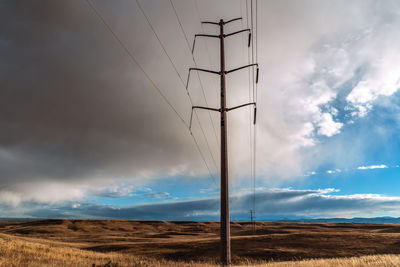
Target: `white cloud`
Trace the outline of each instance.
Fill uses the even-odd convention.
[[[356,168],[360,170],[376,169],[380,169],[389,168],[386,165],[382,164],[380,165],[376,165],[364,166],[360,166]]]
[[[86,197],[90,187],[89,185],[84,186],[66,183],[46,182],[38,182],[33,184],[29,183],[20,184],[12,186],[4,190],[0,190],[0,205],[8,205],[17,206],[23,203],[34,202],[32,203],[53,204],[57,204],[63,203],[67,201],[77,201],[82,200]]]
[[[339,173],[342,171],[340,169],[336,169],[334,170],[327,170],[326,173],[330,174]]]
[[[308,176],[312,176],[318,174],[314,171],[310,171],[303,175],[303,176],[308,177]]]
[[[362,42],[358,44],[358,53],[365,62],[365,71],[360,80],[347,97],[346,100],[357,110],[356,115],[363,117],[373,106],[374,102],[381,96],[390,96],[400,89],[400,67],[398,63],[400,59],[400,49],[393,47],[393,43],[400,42],[400,36],[397,32],[399,21],[395,21],[383,25],[376,25],[370,35]]]
[[[21,203],[22,199],[21,193],[19,192],[14,192],[6,190],[2,190],[0,193],[0,204],[13,206],[17,206]]]
[[[343,127],[343,123],[333,121],[332,115],[329,113],[323,113],[321,116],[321,118],[318,125],[319,126],[318,133],[325,136],[330,137],[339,133],[340,133],[340,129]]]
[[[327,188],[325,189],[319,189],[316,191],[320,194],[326,194],[335,192],[339,192],[341,190],[334,188]]]

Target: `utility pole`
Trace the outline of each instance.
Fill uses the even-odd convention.
[[[190,130],[192,125],[193,109],[202,109],[220,112],[221,142],[221,161],[220,165],[221,177],[220,182],[221,186],[220,193],[220,232],[221,254],[221,263],[224,265],[230,265],[231,261],[231,253],[229,207],[229,194],[228,171],[227,127],[227,112],[239,108],[250,105],[254,105],[254,125],[256,122],[256,103],[254,102],[244,104],[230,108],[226,108],[226,74],[249,67],[257,66],[256,77],[256,82],[258,82],[258,75],[259,71],[258,64],[254,63],[230,70],[226,72],[225,65],[225,55],[224,38],[243,32],[249,32],[248,46],[250,46],[251,37],[251,33],[250,29],[245,29],[227,34],[224,33],[224,25],[243,18],[237,18],[224,22],[222,19],[218,22],[212,22],[206,21],[201,23],[208,24],[218,25],[220,29],[220,35],[196,34],[193,43],[192,53],[194,52],[196,37],[201,37],[220,38],[220,71],[215,71],[197,68],[190,68],[189,70],[186,88],[187,90],[188,88],[191,70],[202,71],[218,75],[220,75],[220,108],[214,108],[198,106],[193,106],[192,109],[190,121]]]
[[[254,226],[256,226],[255,223],[255,211],[252,209],[250,209],[250,216],[252,228],[253,234],[255,234],[256,227]]]
[[[220,181],[221,185],[220,194],[220,207],[221,215],[220,224],[221,246],[223,249],[221,251],[221,260],[223,264],[230,264],[231,258],[230,235],[229,199],[228,169],[227,144],[227,128],[226,105],[226,87],[225,68],[225,64],[224,33],[224,24],[222,18],[220,21],[220,78],[221,85],[220,100],[221,111],[220,113],[221,123],[220,121],[221,127],[221,158],[220,167],[221,177]]]

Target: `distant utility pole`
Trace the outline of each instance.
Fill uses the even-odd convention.
[[[225,55],[224,42],[225,38],[242,32],[249,32],[248,46],[250,46],[251,37],[251,33],[250,29],[245,29],[224,35],[224,25],[243,18],[237,18],[224,22],[222,19],[218,22],[212,22],[206,21],[201,23],[208,24],[218,25],[220,29],[220,35],[196,34],[193,43],[192,53],[194,52],[196,37],[201,37],[220,38],[220,71],[216,71],[197,68],[190,68],[188,75],[187,86],[188,88],[191,70],[202,71],[218,75],[220,75],[220,82],[221,86],[220,91],[220,108],[216,108],[197,106],[193,106],[190,121],[190,129],[191,127],[193,111],[195,109],[203,109],[220,112],[221,140],[221,180],[220,211],[221,215],[220,220],[221,256],[221,261],[223,265],[230,265],[231,261],[230,232],[229,207],[228,167],[227,132],[227,112],[239,108],[250,105],[254,105],[254,118],[253,123],[256,124],[256,103],[254,102],[244,104],[230,108],[226,108],[226,75],[235,71],[249,67],[257,66],[256,77],[256,82],[258,82],[258,75],[259,71],[258,64],[254,63],[230,70],[226,71],[225,68]]]
[[[255,210],[251,209],[250,210],[250,216],[252,228],[253,234],[255,234],[256,227],[255,220]]]

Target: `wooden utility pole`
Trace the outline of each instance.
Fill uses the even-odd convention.
[[[227,139],[227,128],[226,105],[226,87],[225,68],[225,64],[224,33],[224,23],[221,18],[220,23],[220,79],[221,83],[220,102],[221,110],[220,114],[221,120],[220,122],[221,126],[221,161],[220,166],[221,170],[221,177],[220,181],[221,185],[220,196],[220,204],[221,218],[220,222],[221,248],[221,259],[222,263],[226,264],[230,264],[231,259],[230,238],[230,228],[229,205],[229,195],[228,172]]]
[[[188,74],[187,87],[188,87],[190,76],[190,72],[193,70],[206,72],[220,75],[220,108],[214,108],[197,106],[193,106],[190,121],[190,130],[191,128],[193,110],[197,108],[220,112],[221,140],[221,161],[220,166],[221,176],[220,183],[221,187],[220,192],[220,232],[221,254],[221,263],[224,265],[230,265],[231,261],[230,230],[229,203],[228,163],[227,134],[227,112],[231,110],[250,105],[254,106],[254,123],[255,125],[256,113],[256,103],[254,102],[248,103],[230,108],[226,108],[226,74],[248,67],[257,66],[256,78],[256,82],[258,82],[258,72],[259,74],[258,64],[251,64],[227,71],[225,69],[225,57],[224,38],[243,32],[249,32],[249,37],[248,46],[250,46],[251,34],[249,28],[228,34],[224,34],[224,25],[243,18],[237,18],[224,22],[222,19],[218,22],[203,22],[201,23],[219,25],[220,29],[220,35],[196,34],[194,39],[192,53],[194,52],[196,37],[203,37],[220,38],[220,72],[197,68],[190,68]]]

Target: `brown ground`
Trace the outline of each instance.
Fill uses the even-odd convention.
[[[45,220],[26,222],[0,222],[0,233],[12,235],[21,239],[44,243],[49,242],[93,251],[104,252],[112,251],[172,260],[214,260],[218,258],[219,248],[219,222],[128,221],[72,220]],[[235,222],[231,224],[232,234],[232,253],[236,259],[249,258],[256,260],[297,260],[311,258],[349,257],[354,256],[382,254],[400,254],[400,225],[392,224],[351,224],[321,223],[257,223],[257,233],[253,236],[250,223],[240,222]]]

